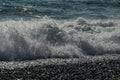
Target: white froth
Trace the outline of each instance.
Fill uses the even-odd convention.
[[[22,20],[23,19],[17,21],[11,20],[1,21],[0,24],[0,60],[24,60],[28,59],[47,58],[64,58],[79,57],[85,55],[92,55],[111,54],[119,54],[120,52],[120,21],[118,20],[92,20],[88,20],[81,18],[76,19],[78,20],[71,21],[67,21],[61,22],[63,21],[58,21],[48,18],[49,17],[38,20],[33,19],[35,20],[26,21]]]

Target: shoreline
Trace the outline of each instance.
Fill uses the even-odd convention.
[[[2,68],[0,67],[0,79],[2,80],[6,79],[18,80],[40,80],[38,79],[45,80],[79,80],[119,80],[120,78],[120,57],[116,55],[113,56],[109,55],[111,56],[106,55],[106,57],[100,56],[95,58],[91,57],[86,58],[88,60],[85,60],[85,58],[78,59],[50,59],[44,60],[46,59],[40,60],[27,61],[13,62],[14,63],[10,64],[12,62],[4,62],[2,63],[6,63],[8,67],[4,68],[6,67]],[[1,62],[0,65],[1,66]]]
[[[0,61],[0,68],[7,69],[22,68],[27,67],[25,66],[29,66],[44,65],[55,65],[53,64],[58,65],[65,64],[72,63],[70,64],[77,63],[82,63],[89,62],[87,63],[92,62],[94,62],[106,60],[116,60],[120,58],[120,55],[118,54],[113,54],[109,55],[111,54],[106,54],[106,55],[92,56],[82,56],[79,58],[54,58],[40,59],[32,60],[18,61]]]

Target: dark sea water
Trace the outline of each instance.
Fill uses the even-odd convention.
[[[29,17],[46,16],[46,15],[52,18],[59,19],[68,19],[81,17],[93,19],[119,19],[120,17],[120,0],[0,0],[0,15],[3,16],[17,16],[22,17],[26,16]]]
[[[0,0],[0,60],[28,60],[42,58],[73,58],[77,57],[78,58],[82,56],[90,55],[91,56],[95,55],[114,54],[119,54],[120,52],[120,0]]]

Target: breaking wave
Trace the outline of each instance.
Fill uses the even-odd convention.
[[[42,58],[70,58],[79,57],[87,55],[94,55],[113,54],[119,54],[120,52],[120,21],[118,20],[87,20],[83,18],[79,18],[75,20],[67,21],[60,21],[52,19],[47,17],[48,18],[39,19],[35,19],[28,21],[23,19],[15,21],[16,20],[11,20],[1,21],[0,24],[0,60],[28,60]]]

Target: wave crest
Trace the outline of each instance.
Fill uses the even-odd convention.
[[[109,21],[103,20],[105,21],[99,20],[87,20],[83,18],[78,18],[77,20],[71,21],[64,21],[64,23],[60,21],[52,20],[54,19],[45,18],[44,19],[36,20],[25,21],[23,20],[14,21],[14,20],[1,21],[0,24],[0,60],[24,60],[28,59],[47,58],[65,58],[78,57],[86,55],[93,55],[112,54],[119,54],[120,52],[120,41],[119,32],[120,34],[119,28],[120,30],[119,23],[120,22],[119,20],[113,21]]]

